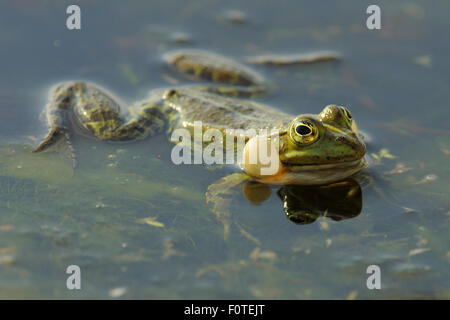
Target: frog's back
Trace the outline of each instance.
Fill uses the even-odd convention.
[[[231,98],[211,93],[188,88],[169,90],[165,98],[168,105],[179,112],[179,119],[181,124],[185,127],[193,126],[193,121],[201,121],[204,128],[214,128],[223,131],[227,129],[240,129],[244,130],[253,129],[257,130],[262,129],[277,129],[284,128],[289,124],[293,117],[276,109],[263,105],[253,101]]]

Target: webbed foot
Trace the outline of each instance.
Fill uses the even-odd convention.
[[[242,173],[234,173],[224,177],[209,186],[205,194],[206,198],[206,202],[212,204],[212,211],[216,216],[217,219],[222,223],[224,230],[224,239],[227,240],[230,232],[231,224],[230,219],[231,215],[230,208],[230,204],[235,197],[233,196],[241,190],[234,188],[250,178],[248,176]]]
[[[49,148],[55,145],[60,141],[65,140],[66,146],[69,154],[67,155],[72,163],[72,167],[75,169],[77,167],[77,163],[75,151],[71,143],[71,140],[68,131],[59,127],[51,128],[46,136],[38,146],[32,150],[33,153],[37,153],[45,151]]]
[[[42,141],[36,148],[31,151],[35,153],[40,152],[47,150],[50,146],[51,146],[55,144],[63,138],[64,138],[64,133],[62,129],[58,127],[53,127],[55,128],[51,128],[46,136]]]

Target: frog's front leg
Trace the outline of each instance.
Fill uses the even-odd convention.
[[[220,222],[222,223],[224,230],[224,239],[226,240],[229,236],[231,225],[230,219],[231,215],[230,208],[231,203],[239,191],[236,187],[251,179],[249,176],[243,173],[237,172],[222,178],[209,186],[205,195],[206,199],[206,202],[212,204],[212,211]]]

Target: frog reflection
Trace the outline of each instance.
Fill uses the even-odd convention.
[[[303,225],[313,223],[318,218],[322,216],[330,218],[335,221],[357,217],[360,213],[362,208],[362,191],[358,182],[352,178],[344,181],[322,186],[310,186],[288,185],[280,188],[277,193],[283,204],[283,210],[289,220],[294,223]],[[254,205],[258,205],[267,199],[270,195],[271,191],[268,185],[256,182],[247,182],[243,187],[243,192],[248,201]]]

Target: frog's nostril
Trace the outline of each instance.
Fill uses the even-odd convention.
[[[164,98],[167,99],[165,98],[169,98],[175,95],[178,92],[174,89],[168,89],[170,90],[166,90],[164,94]]]

